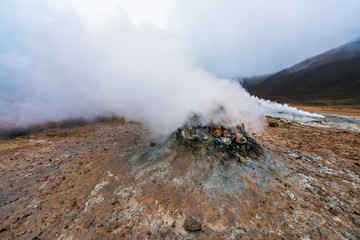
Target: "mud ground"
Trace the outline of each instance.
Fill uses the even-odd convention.
[[[141,124],[117,119],[109,121],[87,124],[51,125],[23,135],[0,139],[0,239],[360,239],[360,133],[356,132],[296,125],[269,118],[268,122],[278,122],[277,127],[269,127],[254,136],[267,152],[262,159],[244,159],[240,162],[223,159],[219,160],[217,155],[205,152],[194,152],[183,146],[178,146],[172,141],[162,143],[152,139],[147,129]],[[195,218],[202,226],[202,231],[190,232],[184,229],[183,224],[187,217]],[[152,141],[156,142],[155,146],[149,146]]]

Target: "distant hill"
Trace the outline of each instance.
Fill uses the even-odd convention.
[[[333,105],[360,104],[360,38],[354,41],[336,48],[314,57],[274,74],[242,79],[242,84],[251,94],[268,99],[275,100],[279,102],[285,102],[297,104],[310,104]]]

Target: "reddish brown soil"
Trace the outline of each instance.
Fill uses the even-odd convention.
[[[266,159],[277,159],[268,161],[245,159],[242,163],[228,161],[218,166],[218,161],[203,153],[194,152],[184,146],[163,145],[157,141],[155,146],[149,146],[152,141],[148,131],[140,124],[114,120],[113,121],[77,126],[52,127],[18,137],[0,140],[0,239],[199,239],[360,239],[360,201],[360,133],[299,126],[280,122],[278,127],[269,127],[254,136],[267,150]],[[182,225],[189,216],[202,223],[202,231],[187,232]]]

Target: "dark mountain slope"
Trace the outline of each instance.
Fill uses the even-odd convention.
[[[265,78],[261,81],[251,84],[251,80],[246,80],[244,86],[248,88],[249,92],[258,96],[282,102],[319,103],[360,103],[360,39],[334,49],[322,54],[304,61],[280,72]]]

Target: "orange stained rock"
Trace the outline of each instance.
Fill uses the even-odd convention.
[[[221,137],[222,133],[223,132],[221,128],[212,128],[211,131],[212,134],[217,137]]]

